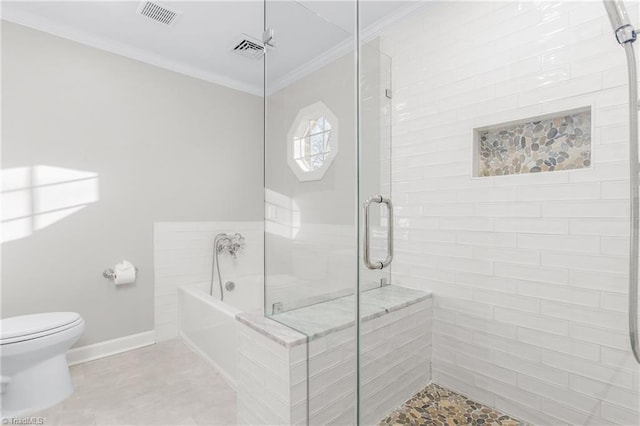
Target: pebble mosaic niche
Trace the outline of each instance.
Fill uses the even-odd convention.
[[[476,176],[490,176],[533,173],[586,168],[591,166],[591,135],[592,125],[591,106],[575,110],[565,111],[544,117],[538,117],[516,122],[500,124],[475,130],[476,144]]]

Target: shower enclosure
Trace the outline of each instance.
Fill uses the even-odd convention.
[[[243,420],[258,422],[261,415],[295,424],[375,424],[431,381],[534,424],[630,424],[640,419],[637,400],[640,375],[627,338],[637,347],[637,289],[636,240],[629,258],[622,248],[629,242],[627,206],[631,200],[637,218],[637,160],[631,160],[631,199],[627,195],[629,156],[620,154],[638,134],[626,117],[635,113],[637,94],[628,106],[620,101],[638,81],[620,72],[624,57],[612,37],[606,11],[610,12],[619,43],[632,52],[631,34],[619,12],[621,3],[565,2],[321,2],[264,0],[265,60],[265,251],[264,316],[285,328],[278,330],[264,326],[259,333],[272,336],[281,379],[264,407],[250,411]],[[441,22],[458,18],[465,32],[452,34]],[[239,415],[255,396],[239,394]],[[258,335],[246,335],[240,349],[251,358],[249,341]],[[628,3],[631,23],[637,25],[638,5]]]
[[[397,330],[404,339],[378,339],[383,330],[378,323],[385,310],[400,310],[395,316],[401,317],[410,310],[400,308],[394,297],[406,304],[425,307],[427,293],[394,287],[391,277],[393,255],[393,199],[391,191],[391,58],[381,52],[379,35],[358,33],[359,26],[371,26],[393,7],[391,3],[321,2],[288,2],[266,1],[265,6],[265,38],[270,38],[265,60],[265,315],[301,333],[308,340],[304,366],[306,378],[299,403],[305,423],[354,423],[360,406],[366,406],[364,423],[374,422],[421,388],[427,368],[391,394],[384,388],[398,379],[399,371],[413,372],[392,366],[412,357],[417,367],[419,357],[414,357],[417,343],[428,345],[426,337],[419,342]],[[357,339],[361,324],[364,329],[377,328],[378,334],[368,333]]]

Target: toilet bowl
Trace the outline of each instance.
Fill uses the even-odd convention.
[[[73,390],[65,354],[69,348],[81,335],[84,329],[84,321],[79,314],[71,312],[56,312],[19,316],[0,320],[0,370],[1,374],[0,403],[0,417],[7,418],[25,416],[57,404],[72,394]]]

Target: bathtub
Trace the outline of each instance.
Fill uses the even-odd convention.
[[[236,359],[237,355],[236,314],[243,312],[263,312],[263,276],[252,276],[233,278],[236,286],[232,292],[225,291],[225,299],[223,303],[217,298],[209,295],[210,282],[186,285],[178,288],[178,308],[179,330],[180,335],[187,345],[200,354],[220,372],[228,383],[235,389],[236,383]]]

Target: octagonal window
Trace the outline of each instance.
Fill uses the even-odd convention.
[[[337,118],[321,101],[300,110],[289,133],[288,141],[288,163],[301,182],[321,179],[337,153]]]
[[[319,169],[323,166],[331,151],[331,135],[332,129],[331,124],[325,117],[321,116],[316,119],[309,120],[306,129],[301,137],[294,137],[294,158],[299,167],[304,171],[308,172]]]

